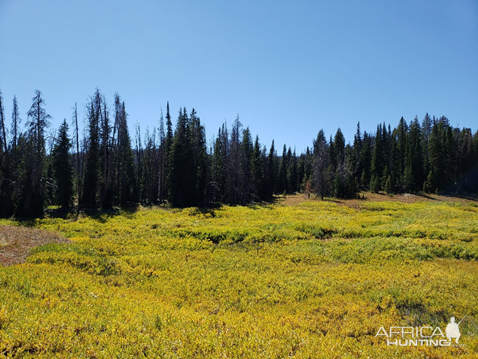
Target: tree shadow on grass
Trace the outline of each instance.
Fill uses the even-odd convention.
[[[37,219],[48,218],[70,220],[74,221],[80,218],[87,217],[98,221],[104,223],[110,218],[120,215],[131,215],[135,213],[139,210],[139,204],[132,203],[122,207],[117,207],[107,210],[103,209],[85,208],[80,208],[76,206],[67,209],[63,208],[46,208],[44,217],[13,217],[12,220],[25,227],[33,227],[37,225]]]

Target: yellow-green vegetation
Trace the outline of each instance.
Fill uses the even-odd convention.
[[[356,358],[417,358],[478,357],[478,206],[474,203],[419,202],[411,204],[392,202],[363,202],[357,209],[331,202],[311,201],[294,204],[221,208],[206,210],[191,208],[182,210],[150,209],[74,219],[41,219],[22,224],[56,232],[70,239],[72,243],[43,245],[34,249],[25,264],[0,269],[0,355],[11,357],[167,358]],[[461,326],[460,347],[409,346],[405,347],[387,346],[385,337],[376,335],[380,327],[427,325],[444,329],[452,316],[460,319],[467,315]],[[17,226],[22,223],[4,220],[0,224]]]

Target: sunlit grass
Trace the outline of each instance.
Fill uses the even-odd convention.
[[[224,207],[208,210],[190,208],[182,210],[142,209],[137,212],[66,219],[49,218],[28,222],[29,226],[58,232],[73,241],[67,244],[48,244],[34,249],[26,264],[0,269],[0,353],[11,356],[36,355],[46,357],[178,357],[281,358],[291,356],[308,358],[379,357],[384,358],[469,356],[478,354],[478,207],[473,203],[433,203],[363,202],[358,209],[331,202],[306,201],[292,205],[273,205],[242,207]],[[468,315],[462,326],[461,348],[387,347],[383,339],[374,337],[379,327],[431,325],[445,327],[451,316],[461,318]],[[3,220],[4,225],[19,225],[14,222]]]

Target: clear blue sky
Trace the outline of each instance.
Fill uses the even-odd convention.
[[[410,122],[416,115],[421,121],[425,114],[448,117],[453,126],[478,128],[478,0],[280,1],[190,1],[178,0],[122,1],[0,0],[0,88],[3,94],[7,119],[11,119],[12,95],[16,94],[24,124],[35,88],[42,91],[55,129],[65,117],[71,123],[72,108],[77,101],[82,119],[85,102],[98,86],[111,106],[114,93],[118,92],[126,103],[132,138],[134,122],[139,121],[143,129],[157,127],[161,108],[165,111],[168,100],[175,121],[180,107],[195,108],[206,127],[206,134],[209,141],[225,119],[230,126],[239,112],[242,121],[269,149],[272,138],[280,149],[284,143],[302,153],[322,127],[329,137],[340,126],[349,142],[352,138],[359,120],[363,131],[374,132],[378,123],[384,121],[396,126],[401,116]]]

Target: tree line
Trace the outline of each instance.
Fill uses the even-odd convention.
[[[322,197],[354,198],[362,191],[394,193],[409,192],[444,193],[478,195],[478,131],[473,134],[470,128],[453,128],[446,117],[435,118],[426,114],[421,122],[416,118],[408,124],[402,117],[395,129],[384,123],[378,125],[375,133],[362,132],[359,124],[352,144],[347,143],[340,128],[328,141],[323,130],[319,131],[311,147],[301,154],[284,145],[279,155],[273,140],[268,149],[242,125],[238,116],[230,128],[225,123],[220,127],[209,148],[205,136],[205,129],[196,111],[180,108],[174,126],[168,102],[165,117],[161,111],[158,127],[146,132],[142,141],[139,122],[135,127],[134,140],[129,133],[125,102],[115,93],[113,106],[108,106],[104,95],[97,89],[86,103],[87,126],[81,135],[79,128],[77,104],[73,109],[72,120],[70,124],[65,119],[58,130],[47,132],[51,116],[47,113],[45,101],[40,91],[35,92],[23,131],[17,100],[14,95],[10,129],[7,128],[3,98],[0,91],[0,216],[42,217],[46,206],[55,204],[67,210],[77,203],[78,208],[106,209],[140,203],[146,205],[168,203],[173,207],[206,206],[216,203],[243,204],[272,199],[275,194],[302,192]],[[70,125],[74,131],[70,137]]]

